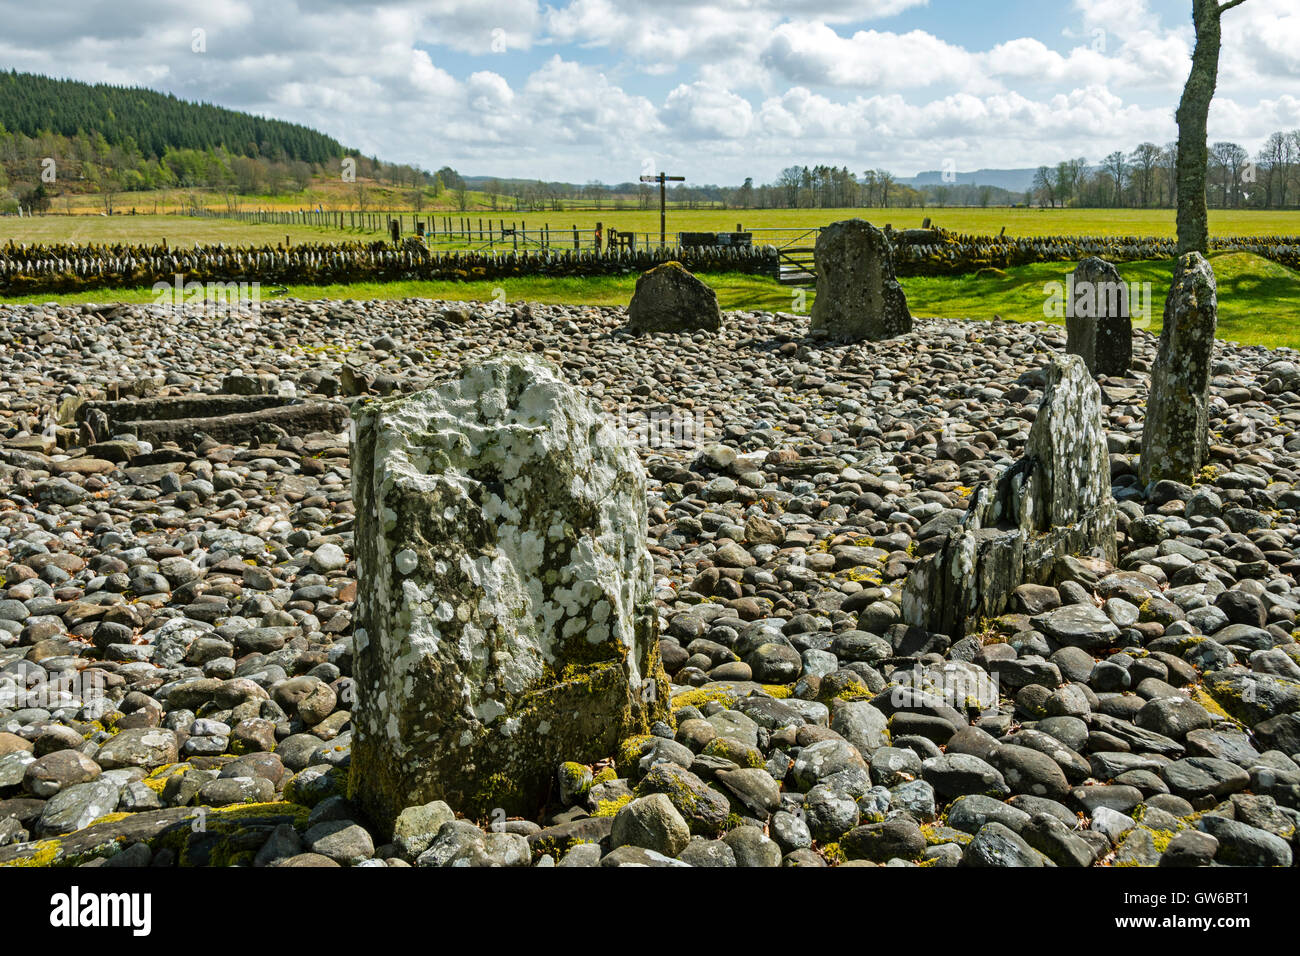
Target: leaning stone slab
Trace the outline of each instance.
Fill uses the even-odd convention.
[[[961,524],[949,531],[940,549],[914,566],[903,594],[903,615],[907,623],[955,637],[963,636],[968,623],[1006,613],[1013,589],[1024,583],[1046,583],[1058,556],[1088,552],[1112,562],[1116,559],[1116,507],[1111,493],[1109,464],[1099,388],[1079,356],[1062,355],[1048,367],[1044,396],[1030,433],[1024,456],[992,482],[977,488]]]
[[[722,317],[715,292],[677,262],[667,262],[645,272],[638,278],[628,310],[629,330],[636,333],[647,332],[715,331],[721,329]]]
[[[458,811],[474,814],[535,812],[544,800],[560,760],[589,762],[614,752],[619,742],[668,716],[669,688],[659,660],[650,555],[647,550],[646,479],[636,454],[580,392],[563,381],[556,368],[531,356],[505,355],[463,369],[459,379],[432,389],[359,408],[353,462],[359,592],[354,664],[358,698],[353,710],[352,793],[379,826],[389,828],[402,809],[442,798]]]
[[[833,338],[845,340],[881,340],[911,331],[912,319],[903,290],[895,275],[893,248],[884,232],[862,219],[850,219],[831,224],[820,231],[814,250],[817,277],[816,296],[811,312],[811,331],[825,331]]]
[[[169,420],[242,414],[283,406],[286,399],[273,395],[246,395],[202,394],[197,393],[188,395],[130,400],[85,402],[76,409],[75,420],[78,424],[86,421],[93,412],[102,412],[114,430],[125,430],[126,423],[149,420]]]
[[[1125,376],[1132,360],[1132,329],[1127,288],[1113,264],[1097,257],[1082,259],[1073,274],[1071,307],[1067,314],[1067,353],[1081,356],[1092,375]]]
[[[214,416],[122,421],[116,430],[129,431],[142,441],[157,445],[165,442],[190,443],[200,433],[222,443],[244,444],[275,436],[281,431],[293,435],[304,435],[317,432],[338,433],[346,427],[349,417],[347,407],[340,403],[325,401],[290,402],[276,397],[274,406],[260,410]]]
[[[1209,389],[1212,357],[1217,321],[1217,285],[1211,266],[1199,253],[1191,252],[1180,258],[1165,306],[1157,359],[1153,368],[1145,416],[1139,477],[1146,486],[1163,478],[1189,484],[1201,468],[1207,449]]]

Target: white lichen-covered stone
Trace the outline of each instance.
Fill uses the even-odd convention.
[[[389,823],[405,807],[440,799],[465,812],[535,810],[560,759],[593,760],[612,753],[621,737],[641,731],[665,709],[667,684],[659,664],[647,528],[645,475],[633,450],[578,390],[564,382],[556,368],[530,356],[505,355],[464,369],[459,379],[428,391],[365,406],[357,414],[354,479],[359,590],[355,655],[356,699],[351,779],[357,797],[379,823]]]
[[[1057,557],[1085,552],[1112,562],[1116,559],[1116,511],[1112,491],[1100,390],[1079,355],[1057,356],[1047,370],[1046,388],[1022,458],[994,480],[976,489],[962,523],[950,533],[940,549],[919,563],[909,576],[902,603],[904,620],[932,631],[961,637],[968,621],[1004,613],[1012,591],[1024,582],[1041,583],[1048,579]]]
[[[1044,395],[1027,441],[1024,457],[1037,463],[1028,479],[1029,497],[1034,503],[1034,513],[1021,517],[1021,528],[1048,531],[1055,527],[1077,523],[1099,508],[1113,505],[1106,429],[1100,391],[1084,362],[1075,355],[1058,356],[1048,368]]]
[[[1213,270],[1203,256],[1194,252],[1180,258],[1164,310],[1162,330],[1145,415],[1139,475],[1145,485],[1164,479],[1190,483],[1202,466],[1207,449],[1209,396],[1212,356],[1217,325],[1217,286]]]

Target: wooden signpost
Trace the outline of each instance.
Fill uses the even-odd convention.
[[[666,181],[681,182],[686,178],[682,176],[670,176],[660,171],[656,176],[641,175],[640,181],[648,183],[657,182],[659,186],[660,196],[660,216],[661,224],[660,243],[661,247],[666,246]]]

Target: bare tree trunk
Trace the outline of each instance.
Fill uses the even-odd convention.
[[[1205,191],[1208,160],[1207,130],[1208,112],[1216,87],[1221,38],[1221,14],[1245,1],[1231,0],[1222,4],[1217,0],[1192,0],[1196,39],[1190,72],[1176,114],[1179,129],[1177,167],[1177,210],[1176,219],[1179,256],[1192,251],[1208,254],[1208,215]]]

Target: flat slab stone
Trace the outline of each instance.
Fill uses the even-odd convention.
[[[114,425],[141,420],[160,420],[203,417],[215,417],[219,415],[238,414],[264,410],[285,404],[285,398],[272,395],[239,395],[192,393],[187,395],[112,401],[92,401],[83,403],[76,411],[75,420],[79,423],[85,421],[93,411],[103,412]]]
[[[1033,619],[1035,626],[1062,645],[1080,648],[1092,652],[1110,646],[1121,635],[1118,627],[1096,606],[1085,604],[1071,604],[1038,616]]]
[[[196,433],[202,433],[221,443],[242,444],[255,444],[265,436],[272,436],[278,428],[291,435],[303,435],[315,432],[341,432],[346,426],[349,416],[347,407],[336,402],[318,401],[284,404],[284,399],[277,399],[277,406],[257,411],[211,417],[184,418],[161,420],[137,420],[120,423],[120,429],[132,431],[139,440],[157,445],[168,441],[183,444],[192,442]]]

